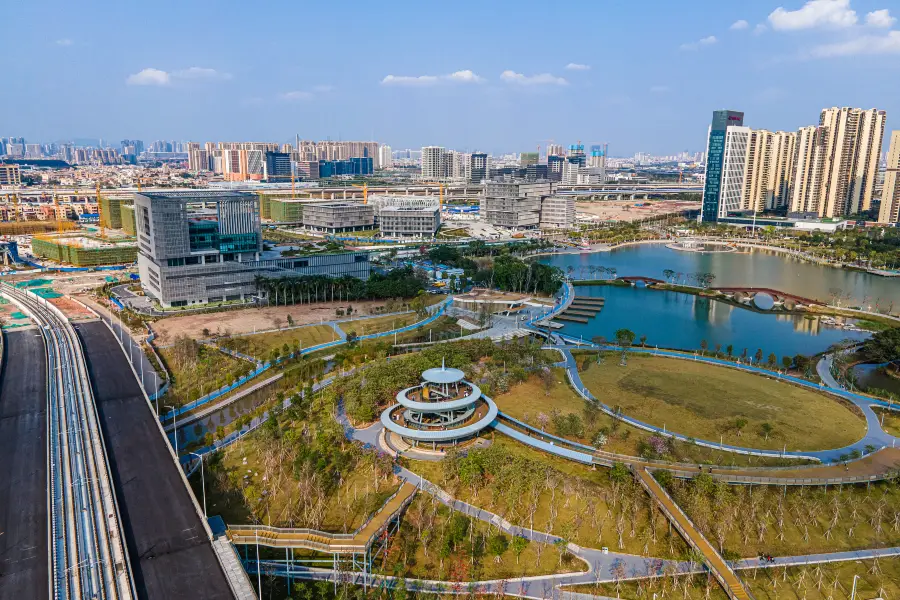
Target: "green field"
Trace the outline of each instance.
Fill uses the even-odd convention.
[[[357,336],[386,332],[408,326],[424,319],[415,313],[407,313],[405,314],[365,318],[349,321],[342,321],[338,324],[344,332],[355,332]]]
[[[253,367],[249,362],[232,357],[211,347],[194,344],[189,346],[185,344],[183,350],[178,346],[159,349],[159,353],[171,375],[171,386],[164,398],[166,404],[183,405],[233,382],[242,376],[252,371]]]
[[[829,396],[762,376],[693,361],[633,354],[628,356],[627,366],[620,366],[618,354],[608,354],[601,365],[587,360],[588,368],[581,375],[585,384],[598,399],[612,407],[619,406],[624,414],[650,424],[692,437],[747,447],[778,450],[786,446],[788,450],[817,450],[845,447],[865,436],[866,425],[861,415]],[[772,427],[766,436],[765,423]]]
[[[339,339],[336,333],[329,325],[312,325],[297,328],[237,337],[227,338],[218,341],[222,346],[260,359],[268,359],[272,351],[276,349],[283,355],[287,354],[283,345],[287,344],[289,351],[293,352],[300,348],[306,348]]]
[[[555,368],[551,370],[553,377],[549,387],[537,374],[512,388],[509,392],[497,395],[493,398],[502,412],[540,429],[542,414],[549,418],[545,428],[548,433],[585,444],[597,446],[596,437],[600,429],[607,432],[607,442],[601,449],[607,452],[632,456],[639,456],[646,451],[651,433],[626,424],[596,410],[591,410],[587,402],[570,387],[564,369]],[[757,457],[721,451],[686,443],[675,442],[670,445],[670,453],[663,456],[646,456],[676,462],[697,463],[736,466],[783,466],[809,463],[803,460]],[[571,427],[561,431],[554,418],[557,413],[561,416],[578,415],[582,431],[574,432]]]

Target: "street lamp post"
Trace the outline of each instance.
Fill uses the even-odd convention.
[[[205,491],[205,486],[204,461],[204,457],[196,452],[189,452],[188,455],[193,455],[200,459],[201,465],[201,484],[202,492],[203,508],[204,518],[207,518],[206,496]]]
[[[174,435],[174,447],[177,460],[178,454],[178,450],[177,427],[177,420],[176,407],[169,405],[165,405],[166,408],[170,408],[172,412],[173,419]]]

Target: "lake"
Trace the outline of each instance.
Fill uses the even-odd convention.
[[[610,286],[576,286],[576,296],[604,297],[606,302],[601,312],[586,324],[566,323],[560,332],[573,337],[582,337],[587,340],[599,335],[613,341],[616,329],[624,328],[632,330],[637,335],[636,346],[641,335],[647,335],[647,346],[700,350],[702,340],[706,340],[711,351],[720,343],[723,351],[730,343],[736,356],[746,348],[751,356],[760,348],[766,358],[773,351],[779,358],[799,354],[811,355],[824,351],[831,345],[846,339],[862,340],[868,337],[869,333],[843,330],[823,324],[819,317],[759,312],[735,306],[725,302],[683,293],[634,287]]]
[[[765,250],[741,249],[735,252],[703,253],[672,250],[661,244],[623,247],[609,252],[553,255],[541,258],[540,262],[557,266],[566,271],[570,265],[573,269],[572,276],[578,278],[592,278],[588,266],[616,267],[618,276],[644,276],[664,279],[663,271],[667,269],[686,274],[710,272],[716,275],[711,287],[749,286],[769,288],[825,302],[830,302],[830,290],[835,287],[850,295],[853,301],[842,305],[866,305],[875,310],[877,306],[893,310],[900,307],[900,278],[888,278],[857,271],[814,264],[792,257]]]

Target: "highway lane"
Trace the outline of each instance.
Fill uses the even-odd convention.
[[[116,339],[102,322],[89,322],[76,326],[84,347],[109,457],[113,480],[124,524],[124,533],[129,552],[138,598],[151,600],[185,598],[224,599],[233,597],[189,494],[130,367]]]
[[[47,403],[46,364],[41,334],[36,329],[8,332],[4,367],[0,376],[0,598],[28,598],[43,599],[49,597],[49,573],[47,527],[47,466],[46,407]]]
[[[55,597],[90,599],[127,600],[133,597],[131,572],[121,535],[120,521],[92,391],[81,346],[70,323],[55,307],[27,292],[3,285],[1,291],[40,326],[47,363],[47,420],[49,500],[49,526],[51,573],[49,578]]]

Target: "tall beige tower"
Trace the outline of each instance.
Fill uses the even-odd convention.
[[[900,223],[900,129],[892,132],[889,149],[884,184],[878,221],[882,223]]]
[[[820,216],[837,217],[869,209],[880,157],[886,117],[886,112],[875,109],[866,110],[844,107],[840,108],[834,107],[821,111],[820,126],[827,129],[825,154],[820,194]]]
[[[765,130],[753,130],[748,141],[745,168],[745,175],[743,195],[743,209],[758,212],[780,208],[790,203],[790,194],[796,140],[797,134],[792,132],[773,132]]]
[[[823,127],[808,126],[799,129],[796,135],[792,181],[790,193],[790,213],[813,213],[819,216],[823,216],[823,206],[820,201],[824,171],[827,136],[827,129]]]

